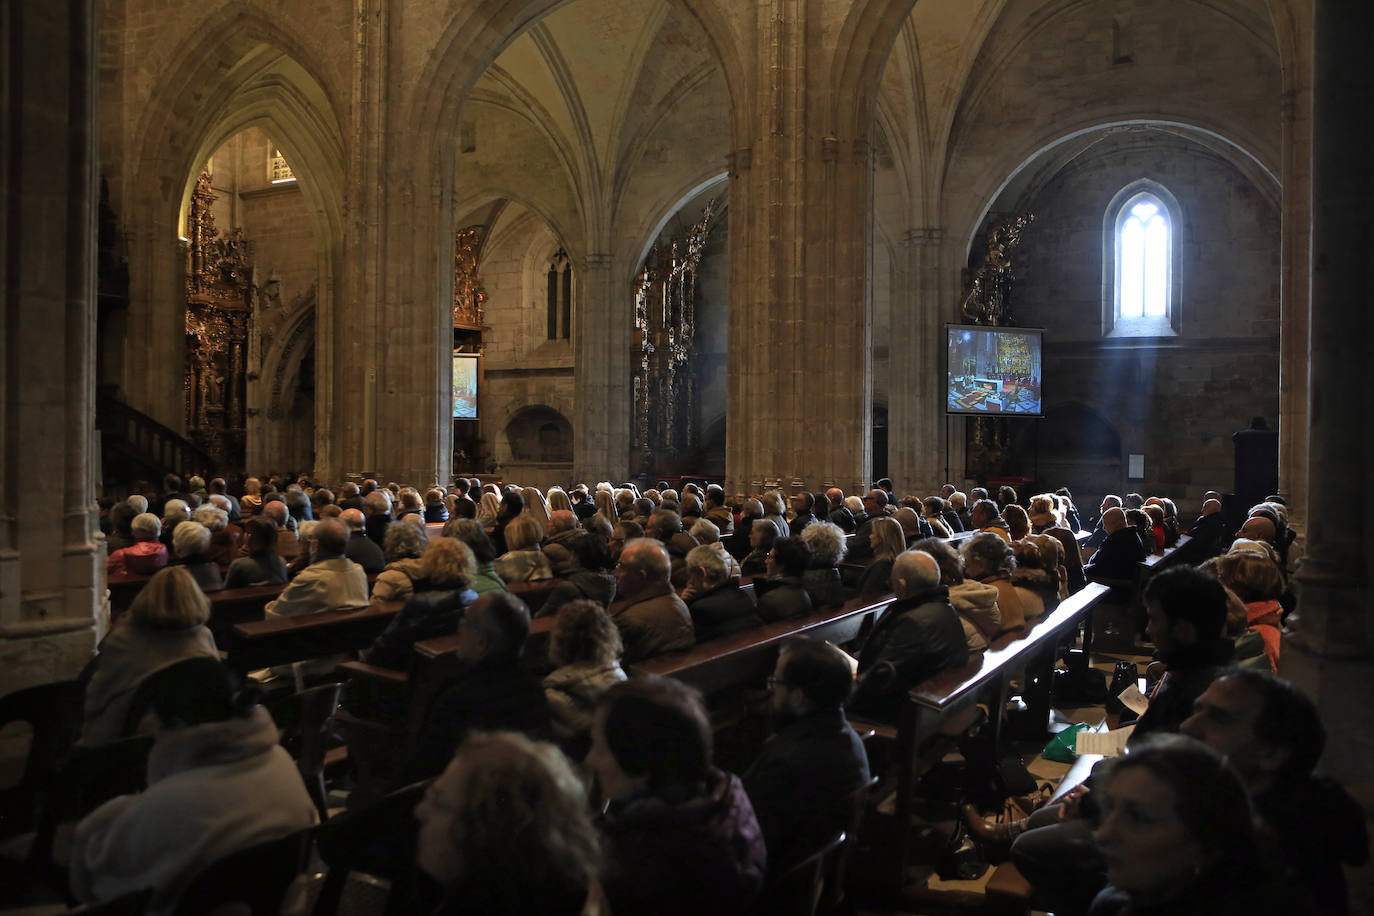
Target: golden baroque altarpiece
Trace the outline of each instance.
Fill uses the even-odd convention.
[[[210,455],[221,469],[241,466],[245,454],[247,355],[254,294],[251,247],[238,228],[221,237],[211,209],[216,197],[211,188],[211,175],[203,170],[193,190],[187,222],[186,263],[186,312],[185,325],[187,362],[185,382],[188,438]]]

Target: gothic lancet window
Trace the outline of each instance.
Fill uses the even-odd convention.
[[[1108,208],[1104,221],[1104,256],[1103,315],[1104,333],[1110,336],[1166,336],[1178,333],[1178,279],[1177,262],[1179,221],[1177,203],[1162,186],[1142,179],[1117,194]]]
[[[552,340],[570,340],[572,301],[572,266],[566,252],[560,248],[553,257],[548,268],[546,300],[547,308],[547,339]]]

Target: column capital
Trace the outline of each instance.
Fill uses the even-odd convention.
[[[585,267],[589,270],[608,270],[612,267],[613,256],[608,253],[588,253],[585,257]]]

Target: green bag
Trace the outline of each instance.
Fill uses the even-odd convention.
[[[1045,745],[1041,756],[1046,759],[1057,762],[1071,764],[1075,762],[1078,756],[1075,750],[1077,733],[1090,727],[1085,723],[1079,723],[1068,727],[1059,732]]]

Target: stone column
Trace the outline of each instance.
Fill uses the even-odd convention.
[[[0,501],[0,696],[22,686],[74,676],[93,652],[104,594],[104,542],[95,520],[94,468],[98,455],[94,430],[96,169],[95,4],[92,0],[19,0],[7,9],[0,37],[0,235],[7,239],[8,251],[0,254],[0,287],[5,288],[3,350],[3,413],[0,417],[0,459],[5,486]]]
[[[1283,671],[1318,703],[1329,738],[1322,769],[1367,800],[1374,789],[1374,720],[1369,703],[1374,667],[1374,617],[1370,613],[1370,571],[1374,564],[1374,529],[1367,510],[1352,500],[1352,493],[1364,493],[1374,435],[1374,407],[1362,391],[1367,382],[1368,343],[1374,324],[1370,309],[1372,271],[1369,253],[1374,242],[1374,128],[1367,116],[1374,108],[1374,71],[1369,66],[1368,49],[1374,37],[1374,13],[1368,4],[1320,0],[1315,3],[1315,48],[1312,163],[1312,265],[1308,392],[1308,548],[1298,575],[1299,602],[1283,646]],[[1363,902],[1370,904],[1367,880]]]
[[[833,484],[852,494],[868,483],[870,465],[871,323],[868,281],[872,180],[866,119],[863,133],[852,126],[857,87],[833,85],[832,65],[841,39],[837,22],[825,20],[828,10],[792,0],[765,0],[754,5],[751,30],[752,101],[736,126],[736,152],[730,174],[730,341],[732,366],[727,391],[727,411],[732,420],[727,430],[727,492],[745,492],[752,481],[779,477],[787,487],[796,479],[811,491]]]
[[[600,480],[623,481],[635,470],[629,467],[630,424],[633,407],[630,361],[631,327],[625,303],[632,291],[624,270],[615,270],[611,254],[589,253],[575,273],[577,284],[573,334],[576,353],[573,479],[593,485]]]
[[[947,313],[946,300],[941,291],[944,230],[933,227],[909,228],[904,239],[908,288],[900,298],[895,290],[890,347],[891,380],[889,387],[889,470],[897,493],[937,494],[944,481],[945,451],[942,364],[942,317]]]
[[[1282,173],[1279,423],[1279,491],[1289,502],[1289,523],[1301,533],[1306,532],[1307,502],[1308,319],[1310,306],[1312,103],[1311,49],[1290,34],[1279,38],[1291,57],[1282,70],[1285,82],[1282,109],[1283,150],[1281,167]],[[1303,21],[1289,26],[1309,36],[1310,22]],[[1291,13],[1296,19],[1305,16],[1301,3]]]

